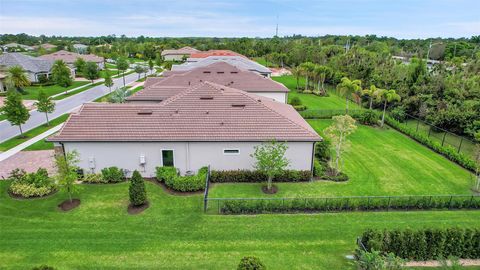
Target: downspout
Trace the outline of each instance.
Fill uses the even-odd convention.
[[[189,146],[189,142],[187,142],[186,147],[186,172],[189,171],[190,171],[190,165],[189,163],[190,159],[189,157],[190,153]]]
[[[316,142],[313,142],[312,147],[312,151],[311,166],[311,180],[313,180],[314,165],[315,151],[315,146]]]

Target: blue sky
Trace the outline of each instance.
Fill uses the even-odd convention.
[[[174,36],[261,37],[268,37],[274,35],[277,13],[279,17],[279,35],[303,34],[312,36],[330,34],[349,34],[356,35],[375,34],[379,36],[392,36],[401,38],[450,37],[469,37],[473,35],[480,35],[480,0],[310,0],[279,0],[275,1],[249,0],[168,0],[139,0],[135,1],[117,0],[0,0],[0,33],[25,33],[37,35],[97,36],[111,34],[133,36]]]

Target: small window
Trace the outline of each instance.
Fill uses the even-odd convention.
[[[223,150],[224,154],[225,155],[238,155],[240,151],[239,149],[225,149]]]
[[[174,155],[173,150],[162,150],[162,162],[164,167],[174,167]]]

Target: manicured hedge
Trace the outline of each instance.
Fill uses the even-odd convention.
[[[258,171],[244,170],[227,170],[225,171],[211,171],[210,182],[218,183],[233,182],[263,182],[267,181],[267,175],[263,173]],[[310,171],[290,170],[284,170],[281,175],[274,177],[273,182],[301,182],[310,181],[312,176]]]
[[[467,229],[454,227],[454,228],[439,229],[405,230],[374,230],[370,229],[364,232],[359,243],[359,248],[363,250],[362,243],[367,251],[371,251],[375,250],[386,254],[391,252],[400,258],[419,261],[439,259],[440,258],[447,258],[451,256],[459,258],[472,259],[480,259],[480,228]]]
[[[164,182],[166,186],[176,191],[187,192],[197,191],[205,189],[205,183],[208,172],[208,167],[202,167],[196,175],[188,176],[179,176],[176,168],[172,167],[156,167],[156,177],[159,182]]]
[[[450,209],[480,209],[480,196],[399,196],[397,197],[347,197],[325,198],[304,198],[246,199],[219,200],[219,209],[221,214],[250,214],[273,213],[312,212],[330,212],[353,211],[374,211],[397,210],[419,210]],[[209,200],[214,204],[213,200]]]
[[[116,183],[121,182],[126,180],[125,174],[124,174],[123,170],[117,167],[113,166],[114,167],[110,167],[102,169],[101,172],[103,180],[106,183]]]
[[[407,135],[413,139],[424,145],[428,147],[434,151],[444,156],[450,160],[457,163],[468,170],[475,171],[476,167],[475,161],[463,153],[459,153],[457,149],[453,147],[447,145],[443,147],[438,141],[432,140],[426,135],[419,133],[396,120],[389,116],[385,116],[385,120],[387,124],[399,131]]]

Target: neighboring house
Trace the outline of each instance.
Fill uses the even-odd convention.
[[[50,72],[53,65],[53,61],[44,59],[37,57],[28,56],[21,53],[7,53],[0,55],[0,66],[4,66],[7,68],[14,66],[21,66],[26,72],[27,78],[32,82],[38,82],[40,76],[50,76]]]
[[[26,51],[31,51],[35,49],[31,46],[15,43],[9,43],[7,44],[1,45],[3,51],[5,52],[9,52]]]
[[[246,57],[240,54],[230,50],[211,50],[207,51],[203,51],[196,53],[192,53],[187,61],[188,62],[194,62],[198,61],[199,58],[204,58],[212,56],[238,56],[246,58]]]
[[[39,50],[37,49],[42,48],[48,51],[51,50],[53,50],[57,48],[57,46],[49,43],[46,43],[44,44],[33,46],[34,49]]]
[[[73,44],[73,47],[76,52],[80,54],[86,54],[88,49],[88,46],[83,44]]]
[[[264,66],[243,56],[208,56],[204,58],[189,58],[186,63],[178,65],[173,65],[171,71],[186,71],[195,69],[201,67],[205,67],[217,62],[225,62],[238,68],[244,70],[256,72],[266,77],[270,77],[271,73],[271,70]]]
[[[7,91],[7,87],[5,81],[5,80],[7,76],[6,74],[2,73],[0,73],[0,93],[5,92]]]
[[[48,139],[55,143],[56,151],[77,151],[80,156],[79,167],[86,172],[97,173],[106,167],[115,166],[131,172],[136,169],[145,177],[154,177],[156,166],[173,166],[178,168],[181,174],[195,172],[202,167],[210,165],[213,170],[235,170],[240,169],[253,170],[255,161],[251,154],[255,151],[254,147],[272,140],[287,142],[286,158],[290,161],[289,169],[300,170],[313,170],[314,144],[322,139],[310,126],[291,106],[236,89],[209,82],[202,82],[179,93],[158,104],[113,104],[91,103],[84,104],[78,113],[72,114],[58,134]]]
[[[217,62],[208,66],[199,68],[189,71],[165,71],[163,74],[164,78],[160,77],[148,77],[145,83],[144,89],[126,99],[130,102],[159,102],[185,89],[203,81],[207,81],[231,87],[261,96],[272,99],[279,102],[287,103],[288,88],[282,84],[253,72],[241,70],[225,62]]]
[[[78,58],[82,58],[87,62],[94,62],[98,65],[99,69],[103,69],[104,67],[104,58],[91,54],[80,54],[63,50],[52,53],[40,56],[40,58],[51,61],[62,60],[74,70],[75,70],[74,63]]]
[[[161,54],[161,55],[165,61],[182,61],[184,57],[191,57],[189,56],[193,53],[201,52],[200,51],[194,48],[188,47],[184,47],[179,49],[175,49],[163,50]]]

